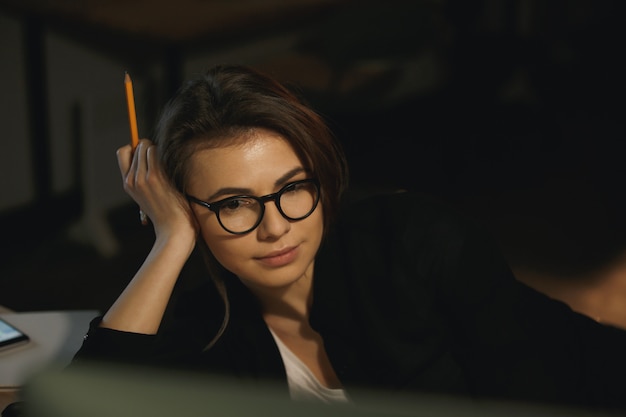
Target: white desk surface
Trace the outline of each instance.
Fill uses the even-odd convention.
[[[62,367],[68,364],[81,345],[84,334],[88,331],[89,322],[100,313],[94,310],[75,310],[73,311],[59,311],[17,312],[1,313],[0,317],[14,325],[28,335],[31,340],[26,344],[0,352],[0,389],[19,388],[31,377],[37,373],[55,367]]]

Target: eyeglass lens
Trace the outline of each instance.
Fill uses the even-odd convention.
[[[218,213],[218,218],[222,226],[228,231],[234,233],[244,233],[251,230],[257,226],[260,222],[264,213],[264,202],[261,198],[253,197],[233,197],[220,206]],[[315,207],[318,200],[318,189],[316,184],[312,182],[297,182],[288,185],[277,193],[273,201],[277,202],[278,208],[282,215],[289,220],[299,220],[304,218],[311,214]]]

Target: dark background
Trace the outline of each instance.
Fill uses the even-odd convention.
[[[25,34],[36,58],[37,34],[43,25],[53,25],[105,50],[125,38],[129,49],[121,52],[134,60],[134,71],[140,71],[142,59],[160,57],[167,67],[166,90],[171,92],[182,80],[180,58],[213,40],[242,42],[267,30],[302,30],[297,52],[322,60],[332,75],[324,89],[297,84],[303,72],[290,74],[269,64],[286,82],[293,81],[302,93],[327,119],[344,144],[352,165],[352,184],[357,193],[400,187],[434,194],[484,223],[493,233],[520,279],[538,274],[566,284],[580,280],[619,257],[624,250],[624,138],[624,1],[443,0],[439,1],[329,1],[293,11],[278,1],[275,10],[256,20],[248,18],[244,1],[239,13],[229,10],[221,21],[217,2],[212,16],[215,27],[207,25],[205,32],[188,35],[134,31],[127,28],[95,25],[83,15],[51,13],[38,2],[2,2],[2,10],[30,21]],[[111,211],[108,218],[123,248],[114,258],[104,258],[93,248],[67,238],[66,225],[81,212],[75,196],[59,200],[42,188],[34,205],[0,215],[4,237],[0,281],[0,304],[18,311],[83,308],[105,310],[129,280],[149,250],[153,235],[150,228],[140,227],[134,203]],[[436,83],[389,98],[389,92],[402,90],[401,81],[411,77],[410,63],[427,54],[438,62]],[[365,75],[357,71],[359,63],[381,61],[396,63]],[[29,116],[45,137],[45,114],[33,107]],[[196,273],[199,266],[195,257],[186,273]],[[226,22],[243,18],[236,30]],[[153,2],[154,13],[161,2]]]

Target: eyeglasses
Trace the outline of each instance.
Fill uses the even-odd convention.
[[[307,217],[315,210],[320,198],[319,181],[315,179],[305,179],[286,184],[277,192],[260,197],[245,195],[232,196],[212,203],[208,203],[190,195],[186,195],[190,201],[203,206],[215,213],[218,221],[224,230],[233,234],[245,234],[255,229],[262,221],[264,214],[266,202],[273,201],[282,216],[291,221],[298,221]]]

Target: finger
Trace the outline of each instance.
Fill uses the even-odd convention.
[[[146,152],[147,168],[148,170],[147,175],[160,175],[160,170],[156,146],[150,143],[146,148]]]
[[[125,178],[130,168],[132,159],[132,149],[131,145],[126,145],[117,149],[116,154],[118,165],[123,179]]]
[[[145,138],[141,138],[139,141],[139,143],[141,143],[145,145],[151,145],[154,143],[149,139]]]
[[[139,141],[139,142],[134,152],[129,174],[134,173],[133,180],[134,184],[143,184],[145,181],[148,169],[147,162],[147,150],[149,147],[151,142],[144,139]]]

